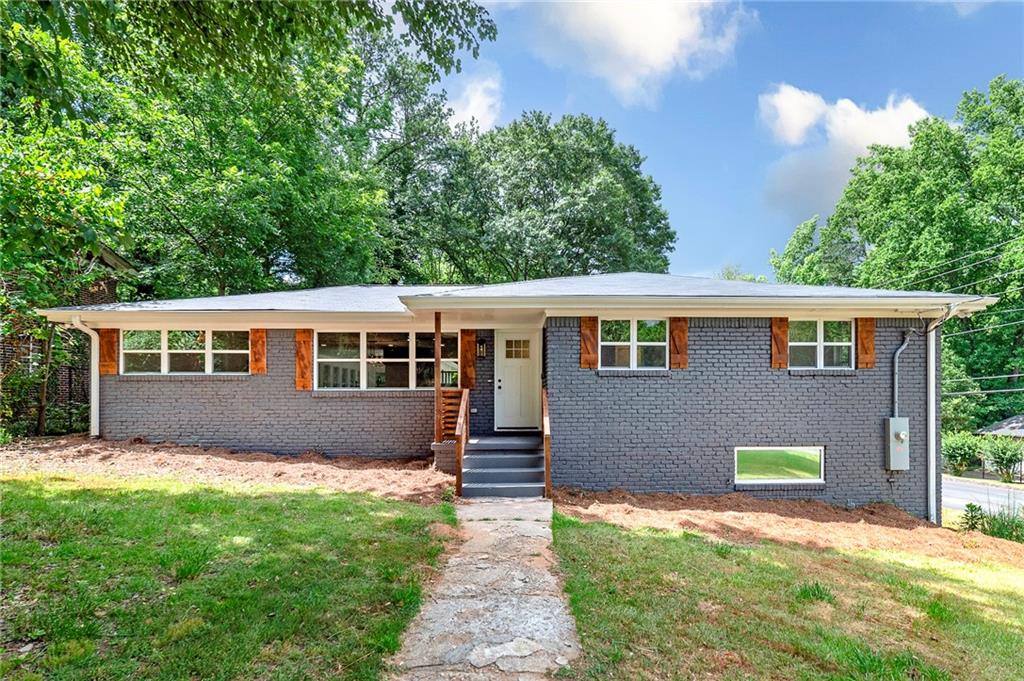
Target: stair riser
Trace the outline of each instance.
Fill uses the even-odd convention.
[[[463,470],[470,469],[497,468],[544,468],[544,455],[530,454],[510,454],[506,453],[499,455],[463,455]]]
[[[543,447],[543,442],[539,439],[534,439],[524,442],[511,442],[507,440],[494,440],[478,442],[467,442],[467,451],[504,451],[515,450],[520,451],[525,450],[529,451],[538,449]]]
[[[509,471],[499,470],[485,470],[476,470],[464,471],[463,478],[463,483],[543,483],[544,477],[543,471],[533,471],[513,470]]]
[[[463,487],[463,497],[471,498],[488,497],[513,497],[517,498],[528,497],[539,497],[543,496],[543,487],[531,486],[503,487],[497,488],[485,487]]]

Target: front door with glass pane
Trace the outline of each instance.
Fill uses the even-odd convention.
[[[539,329],[522,331],[495,331],[495,429],[524,429],[539,428],[541,413],[541,337]]]

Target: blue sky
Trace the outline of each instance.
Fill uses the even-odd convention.
[[[712,274],[728,263],[754,273],[771,274],[767,261],[769,248],[781,249],[796,223],[816,213],[827,214],[840,194],[853,159],[868,143],[906,144],[906,125],[928,114],[950,119],[964,89],[982,89],[997,74],[1024,75],[1024,3],[747,3],[743,4],[649,3],[510,3],[489,5],[500,31],[497,41],[483,46],[479,60],[466,60],[463,72],[444,81],[457,119],[475,117],[484,128],[509,122],[525,110],[541,110],[558,117],[567,113],[585,113],[607,119],[621,141],[636,146],[647,158],[644,168],[662,186],[664,203],[678,238],[669,269],[675,274]]]

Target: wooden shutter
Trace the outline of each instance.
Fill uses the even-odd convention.
[[[476,367],[476,329],[463,329],[460,333],[459,368],[460,370],[460,387],[464,389],[471,389],[475,387]]]
[[[856,321],[856,341],[857,363],[856,365],[858,369],[866,369],[875,368],[876,363],[875,352],[875,329],[876,323],[874,318],[858,318]]]
[[[771,318],[771,367],[781,369],[788,368],[788,318]]]
[[[669,321],[669,363],[670,369],[684,369],[688,367],[688,318],[671,317]]]
[[[250,355],[249,367],[251,375],[263,375],[267,373],[266,335],[266,329],[250,329],[249,333]]]
[[[98,330],[99,336],[99,371],[100,375],[117,375],[119,372],[119,329],[111,328],[102,328]]]
[[[312,365],[312,345],[313,331],[309,329],[296,329],[294,333],[295,337],[295,389],[299,391],[312,391],[313,376]]]
[[[598,368],[599,330],[598,317],[582,317],[580,320],[580,368],[593,369]]]

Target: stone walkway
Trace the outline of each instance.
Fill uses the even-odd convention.
[[[401,651],[393,661],[400,669],[393,678],[404,681],[510,679],[523,681],[541,679],[578,656],[580,648],[575,626],[558,579],[553,575],[554,558],[550,548],[552,506],[549,500],[484,499],[458,505],[457,514],[465,541],[450,558],[440,579],[405,635]]]

